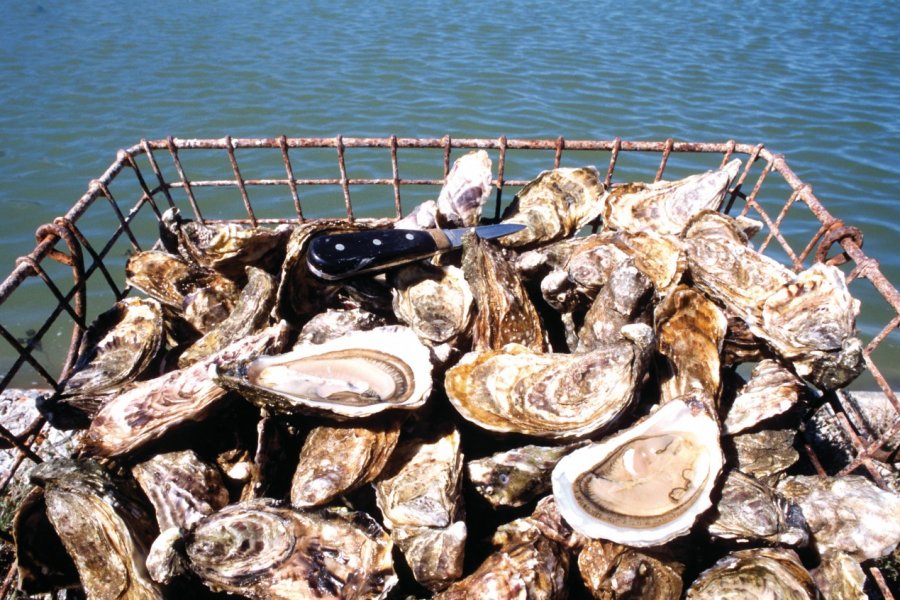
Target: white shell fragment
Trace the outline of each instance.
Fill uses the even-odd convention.
[[[437,201],[437,217],[439,225],[459,227],[475,226],[479,223],[482,207],[490,194],[492,178],[491,171],[492,164],[487,152],[483,150],[475,150],[457,159],[448,174]]]
[[[723,465],[723,457],[719,442],[719,428],[700,403],[678,399],[665,404],[643,421],[600,442],[577,450],[559,462],[552,474],[553,493],[562,516],[577,531],[593,539],[601,538],[636,547],[645,547],[659,545],[688,532],[699,515],[712,505],[710,496]]]

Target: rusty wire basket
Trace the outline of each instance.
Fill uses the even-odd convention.
[[[35,249],[21,258],[0,287],[0,333],[11,361],[0,383],[0,393],[17,386],[57,388],[77,359],[80,340],[91,319],[131,291],[124,281],[124,263],[129,253],[149,248],[158,237],[157,224],[163,211],[174,205],[197,220],[266,224],[297,223],[308,219],[341,217],[350,220],[395,220],[425,198],[436,197],[456,149],[486,148],[496,165],[494,218],[519,187],[543,169],[560,166],[606,165],[605,184],[678,177],[723,165],[734,157],[743,158],[743,167],[723,206],[723,212],[752,216],[766,223],[757,248],[799,272],[815,260],[842,265],[854,295],[862,299],[862,313],[874,316],[878,326],[862,332],[867,370],[862,387],[880,388],[899,415],[900,405],[891,387],[898,378],[877,365],[885,340],[894,342],[900,318],[900,294],[882,273],[877,262],[862,252],[862,232],[834,218],[783,158],[762,146],[737,143],[634,142],[615,140],[518,139],[388,138],[279,138],[267,139],[185,139],[145,140],[118,153],[115,160],[66,214],[37,229]],[[885,488],[882,472],[872,464],[900,434],[900,419],[887,430],[876,433],[866,429],[845,392],[827,395],[840,428],[853,445],[853,456],[838,468],[829,469],[809,444],[804,445],[809,463],[819,474],[861,472]],[[8,453],[8,467],[0,476],[0,498],[14,509],[11,488],[16,481],[23,481],[28,463],[39,462],[46,422],[40,417],[17,431],[0,421],[0,453]],[[40,311],[43,324],[23,333],[14,314],[27,304],[29,312]],[[886,598],[892,598],[889,585],[877,567],[869,567],[870,584]],[[0,597],[10,596],[15,585],[15,564],[3,576]],[[0,540],[9,565],[12,541],[8,531],[0,529]],[[52,338],[66,339],[71,334],[68,345],[51,344]]]

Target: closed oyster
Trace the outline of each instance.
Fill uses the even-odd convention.
[[[824,596],[829,600],[867,600],[868,596],[864,590],[866,575],[859,563],[847,554],[839,552],[838,553],[825,556],[818,567],[811,572],[814,580]]]
[[[687,267],[683,244],[674,236],[662,234],[652,230],[643,230],[637,232],[621,235],[622,243],[628,250],[633,257],[635,264],[653,283],[657,297],[665,297],[680,282]]]
[[[433,345],[451,342],[468,333],[472,315],[473,296],[462,270],[455,266],[439,267],[430,267],[420,263],[416,263],[396,271],[393,277],[393,310],[399,320],[410,327],[426,344]]]
[[[494,454],[487,457],[466,462],[467,476],[477,492],[495,507],[504,506],[519,507],[550,490],[550,473],[561,458],[575,449],[584,446],[587,442],[582,441],[562,446],[540,446],[530,445]]]
[[[295,343],[296,346],[308,344],[321,344],[327,341],[344,336],[352,331],[370,330],[388,324],[385,318],[362,308],[352,308],[350,309],[329,309],[312,317],[302,328]]]
[[[688,532],[699,515],[713,504],[710,496],[723,465],[718,425],[699,401],[677,399],[665,404],[639,423],[599,442],[575,451],[561,460],[552,473],[553,493],[562,516],[577,531],[591,538],[601,538],[632,546],[643,547],[659,545]]]
[[[771,417],[784,413],[798,403],[805,387],[795,375],[776,361],[768,359],[762,361],[755,367],[747,384],[740,389],[729,409],[723,424],[724,431],[731,434],[739,433]]]
[[[260,269],[247,267],[248,282],[241,292],[232,311],[227,317],[181,354],[178,360],[178,366],[184,368],[203,358],[220,350],[228,345],[260,330],[267,324],[275,300],[276,282],[273,276]]]
[[[579,552],[577,562],[582,579],[594,598],[606,600],[631,598],[649,600],[669,600],[675,598],[680,598],[683,587],[681,573],[683,566],[676,563],[666,562],[632,548],[601,540],[590,540]]]
[[[737,469],[764,482],[769,482],[792,466],[799,458],[799,454],[793,446],[796,432],[790,429],[784,430],[768,430],[732,436],[731,440],[734,445],[737,456]]]
[[[323,414],[340,419],[365,417],[389,409],[414,409],[424,404],[430,394],[432,386],[429,352],[412,330],[401,326],[385,326],[366,331],[356,331],[324,343],[297,346],[289,353],[238,361],[230,365],[217,367],[215,378],[223,386],[234,389],[256,404],[279,413]]]
[[[543,172],[519,191],[501,218],[504,223],[525,225],[525,230],[497,239],[503,247],[525,247],[554,241],[570,236],[602,214],[605,204],[606,191],[595,166],[579,168],[560,168]]]
[[[260,600],[299,598],[383,598],[397,582],[391,559],[392,542],[378,524],[365,513],[334,509],[307,512],[291,508],[269,499],[258,499],[232,505],[199,521],[183,540],[189,568],[210,588]]]
[[[802,513],[797,505],[789,502],[766,485],[734,469],[725,478],[722,490],[722,496],[716,505],[713,518],[708,528],[709,533],[715,537],[725,539],[735,539],[741,541],[763,541],[778,545],[797,546],[805,546],[809,540],[809,533]]]
[[[62,588],[76,587],[79,582],[78,572],[71,558],[48,518],[43,488],[33,488],[18,504],[11,530],[14,537],[19,590],[29,595],[49,592]]]
[[[183,423],[202,419],[226,392],[214,382],[209,372],[212,365],[268,351],[277,351],[285,345],[288,328],[286,323],[282,322],[253,336],[240,340],[186,369],[175,371],[141,383],[107,403],[93,420],[83,439],[87,451],[104,456],[117,456],[131,452],[167,434]]]
[[[719,358],[727,324],[726,317],[716,305],[696,290],[682,286],[675,289],[657,308],[654,315],[659,352],[666,357],[670,372],[662,382],[662,402],[695,393],[705,399],[711,411],[715,414],[721,387]]]
[[[229,497],[220,473],[216,467],[203,461],[191,450],[158,454],[132,467],[132,473],[146,495],[154,507],[160,532],[172,528],[186,528],[203,517],[212,513],[228,504]]]
[[[399,229],[405,229],[420,230],[437,228],[437,203],[433,200],[428,200],[416,206],[408,215],[394,222],[394,228]]]
[[[165,252],[145,251],[131,255],[126,265],[126,279],[129,284],[183,315],[188,322],[202,333],[208,332],[212,326],[230,313],[240,292],[236,284],[215,271],[197,266]]]
[[[841,551],[860,561],[881,557],[893,551],[900,542],[900,495],[879,488],[869,480],[861,476],[848,475],[839,477],[793,476],[787,477],[778,484],[777,491],[791,501],[799,505],[807,522],[817,549],[823,555]]]
[[[621,338],[621,328],[629,323],[650,321],[648,311],[653,288],[650,280],[630,262],[621,266],[612,273],[608,284],[602,288],[584,317],[583,323],[578,335],[579,342],[576,351],[581,352],[588,351],[616,341]]]
[[[445,374],[445,388],[450,401],[463,417],[485,429],[504,432],[515,432],[552,439],[584,437],[608,425],[630,407],[643,377],[653,342],[652,332],[646,325],[636,324],[622,327],[624,338],[618,342],[581,354],[536,353],[518,344],[509,344],[501,350],[468,353]]]
[[[162,589],[147,575],[145,559],[156,529],[148,510],[130,487],[123,481],[116,481],[97,464],[91,461],[59,460],[40,464],[33,469],[31,476],[33,481],[44,488],[47,515],[76,565],[81,583],[88,598],[163,598]]]
[[[719,208],[730,183],[738,173],[742,161],[735,159],[719,170],[693,175],[674,182],[633,183],[615,187],[609,193],[603,215],[604,227],[634,232],[650,229],[662,234],[679,235],[691,218],[702,210],[715,210]]]
[[[753,548],[733,552],[721,559],[711,568],[703,572],[692,584],[687,592],[686,598],[690,600],[742,600],[746,598],[766,598],[792,600],[818,600],[820,596],[809,572],[804,568],[795,552],[787,549],[773,548]]]
[[[290,496],[292,505],[302,508],[324,505],[339,495],[345,494],[370,482],[381,473],[396,445],[399,438],[401,420],[378,416],[368,421],[349,424],[322,425],[311,429],[304,442],[297,467],[292,480]]]
[[[402,550],[418,582],[433,590],[440,589],[461,576],[466,533],[466,524],[458,520],[462,511],[461,494],[463,457],[461,453],[459,432],[453,429],[439,435],[435,440],[414,439],[404,442],[397,448],[383,474],[375,483],[376,501],[394,540]],[[435,544],[443,551],[435,553]]]
[[[58,399],[54,400],[56,406],[75,409],[78,417],[92,418],[110,396],[145,372],[162,347],[163,337],[163,322],[161,305],[153,299],[126,298],[116,303],[112,309],[102,314],[88,327],[81,344],[78,360]]]
[[[546,335],[539,316],[513,265],[502,250],[491,242],[470,234],[463,237],[463,270],[466,280],[471,287],[477,309],[472,335],[474,348],[498,350],[506,344],[515,342],[536,351],[544,351],[547,347]]]
[[[448,174],[437,201],[437,221],[439,226],[466,227],[477,225],[480,219],[482,207],[490,195],[492,178],[491,169],[492,164],[487,152],[483,150],[474,150],[457,159]]]

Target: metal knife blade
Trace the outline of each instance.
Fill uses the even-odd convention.
[[[323,279],[336,280],[360,274],[383,270],[393,266],[422,259],[460,247],[464,235],[471,231],[483,239],[492,239],[520,231],[525,226],[517,224],[497,224],[484,226],[444,230],[438,229],[422,230],[384,229],[347,233],[321,235],[312,240],[307,255],[308,264],[312,272]]]

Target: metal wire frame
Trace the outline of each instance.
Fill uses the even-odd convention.
[[[0,323],[0,335],[14,348],[19,357],[0,381],[0,392],[8,388],[16,372],[28,363],[50,386],[57,389],[77,359],[77,351],[86,326],[85,292],[88,279],[98,270],[117,300],[125,296],[130,290],[119,289],[104,262],[114,244],[124,235],[135,252],[142,247],[130,225],[146,205],[158,221],[164,209],[175,205],[171,190],[183,191],[194,218],[206,222],[194,190],[201,188],[238,188],[246,218],[231,220],[252,225],[304,222],[303,189],[314,186],[336,186],[342,193],[346,220],[356,220],[350,189],[363,185],[391,186],[395,219],[403,215],[401,189],[410,186],[441,186],[450,169],[452,149],[484,149],[498,152],[494,218],[500,217],[504,188],[526,185],[527,180],[504,179],[510,149],[553,152],[552,167],[559,167],[564,154],[592,151],[610,152],[604,183],[611,186],[621,153],[659,153],[660,161],[653,180],[661,180],[672,154],[720,153],[722,166],[736,155],[746,155],[745,165],[727,196],[723,211],[732,213],[738,203],[741,216],[752,213],[765,223],[767,234],[759,248],[762,252],[775,242],[798,272],[810,257],[833,264],[854,263],[847,279],[867,278],[892,309],[895,315],[863,350],[867,366],[875,381],[900,415],[900,402],[870,355],[900,326],[900,294],[881,272],[878,262],[862,252],[862,233],[832,216],[807,185],[791,169],[782,155],[773,153],[761,144],[676,142],[672,139],[653,141],[540,139],[478,138],[398,138],[335,137],[331,138],[290,138],[283,136],[272,138],[245,138],[144,140],[117,153],[116,159],[63,216],[37,229],[35,249],[18,260],[15,268],[0,286],[0,307],[28,278],[41,277],[58,304],[31,340],[23,343]],[[856,431],[845,413],[853,409],[842,393],[832,400],[839,423],[856,450],[854,458],[839,473],[844,474],[863,468],[882,488],[886,485],[872,461],[884,443],[900,435],[900,420],[888,431],[874,439],[868,432]],[[74,325],[69,350],[58,378],[49,373],[50,366],[35,356],[35,349],[54,321],[66,314]],[[397,150],[414,148],[440,151],[443,161],[442,179],[401,178]],[[284,178],[244,179],[235,150],[270,149],[279,150],[285,171]],[[12,471],[0,483],[0,495],[4,494],[18,466],[25,461],[41,462],[33,447],[45,423],[41,418],[16,435],[0,424],[0,439],[16,450]],[[347,169],[347,150],[351,148],[381,148],[390,154],[391,177],[350,178]],[[105,245],[97,252],[76,225],[100,199],[105,199],[119,224]],[[231,175],[225,179],[190,179],[181,161],[182,154],[199,150],[222,150],[227,157]],[[296,153],[309,149],[335,149],[339,176],[335,178],[299,178],[295,176]],[[289,191],[293,215],[277,218],[257,218],[249,189],[266,186],[283,186]],[[799,204],[805,205],[820,225],[799,253],[792,247],[781,231],[790,210]],[[774,218],[758,200],[760,191],[773,172],[779,174],[792,191]],[[141,195],[126,215],[109,188],[126,170],[132,173]],[[40,265],[48,258],[72,268],[72,286],[65,293]],[[159,156],[169,156],[179,179],[168,182],[159,164]],[[886,598],[893,598],[878,568],[871,568],[872,579]],[[821,475],[827,473],[810,445],[805,446],[810,462]],[[0,588],[0,596],[6,595],[15,577],[8,575]],[[136,160],[139,156],[145,159],[153,175],[145,174]],[[753,166],[761,162],[763,168],[751,183]],[[828,255],[836,243],[841,251],[830,259]],[[56,249],[61,240],[69,253]],[[85,268],[85,255],[90,256],[90,264]]]

